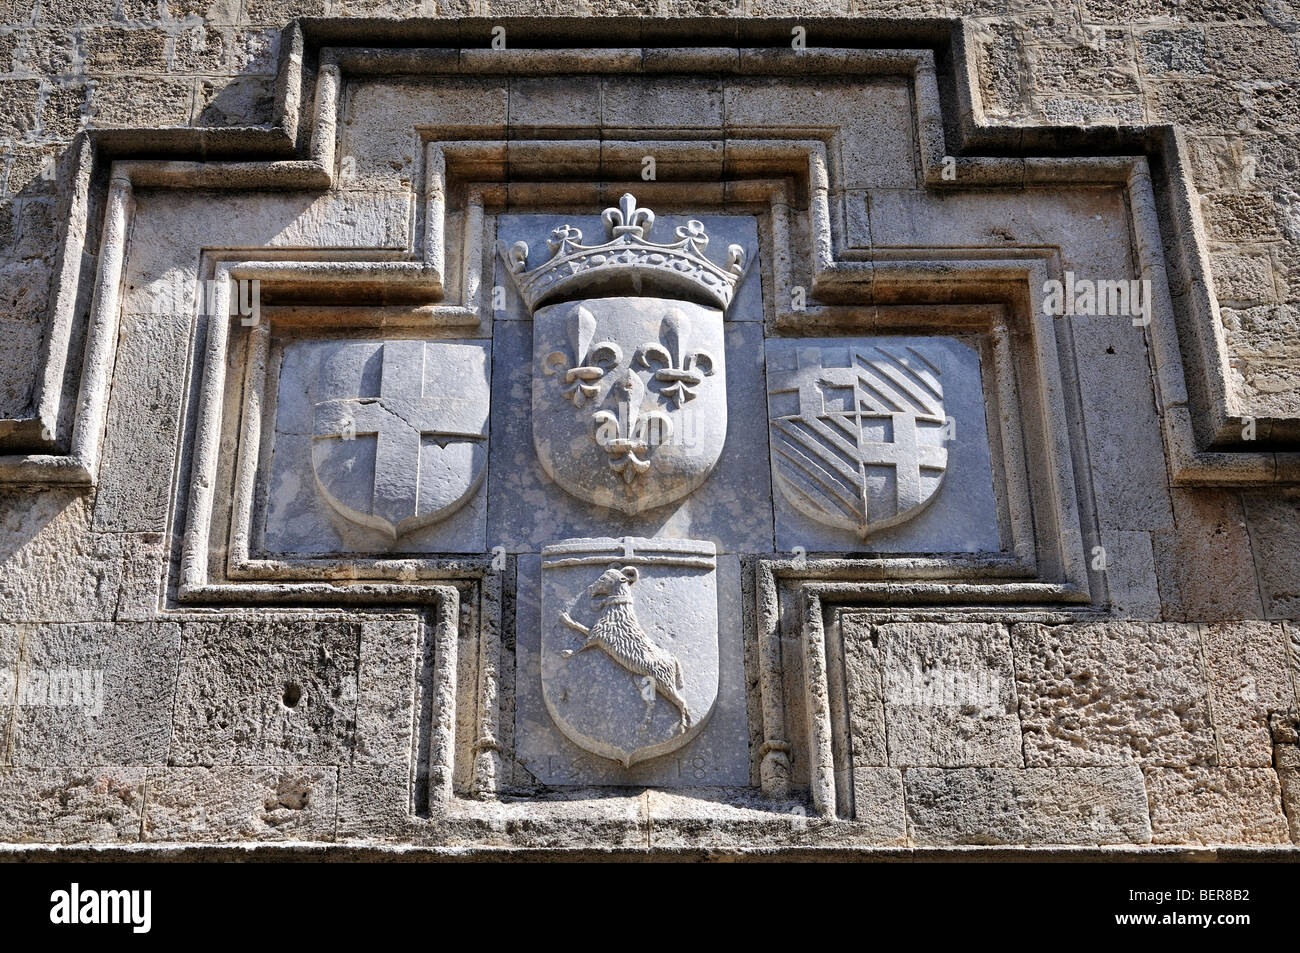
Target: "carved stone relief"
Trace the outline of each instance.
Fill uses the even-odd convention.
[[[712,544],[689,540],[626,538],[569,540],[546,547],[540,556],[520,556],[516,624],[516,756],[532,777],[547,785],[747,786],[750,778],[742,639],[741,576],[737,557],[714,554]]]
[[[533,437],[537,455],[548,475],[569,493],[585,501],[633,514],[658,507],[687,495],[709,477],[721,453],[727,431],[726,376],[721,312],[680,299],[612,297],[545,306],[534,315]]]
[[[624,767],[677,750],[691,741],[707,723],[717,697],[719,666],[715,552],[712,544],[686,540],[628,538],[566,541],[545,548],[541,557],[542,584],[541,679],[546,708],[565,736],[584,750],[620,762]]]
[[[627,193],[602,216],[608,241],[585,246],[581,230],[566,223],[555,228],[547,242],[551,259],[527,271],[529,245],[524,241],[498,247],[526,305],[534,311],[533,436],[538,456],[547,474],[568,492],[587,502],[635,514],[688,495],[707,478],[719,458],[726,434],[725,364],[722,337],[723,310],[730,304],[748,255],[741,245],[732,243],[721,266],[705,256],[710,241],[702,221],[692,219],[675,230],[677,242],[662,244],[648,237],[656,216]]]
[[[267,502],[266,547],[297,552],[313,545],[338,546],[448,551],[475,544],[463,536],[477,524],[480,539],[484,507],[470,505],[480,493],[488,465],[489,353],[486,343],[409,340],[340,340],[296,343],[285,350],[278,387],[276,448]],[[310,484],[296,466],[307,461]],[[456,522],[449,522],[468,505],[471,512]]]
[[[871,338],[769,339],[766,343],[772,465],[780,546],[836,551],[878,547],[883,551],[998,551],[1000,544],[978,352],[969,344],[952,338],[883,336]],[[928,519],[930,507],[941,507],[936,517]]]

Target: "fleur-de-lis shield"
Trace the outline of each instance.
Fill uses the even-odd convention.
[[[567,492],[585,501],[631,513],[640,513],[685,497],[707,479],[725,443],[727,416],[722,311],[691,302],[643,297],[609,297],[562,303],[539,308],[534,315],[533,431],[536,452],[546,473]]]

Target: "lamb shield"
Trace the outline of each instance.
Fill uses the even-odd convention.
[[[641,538],[570,540],[548,546],[542,551],[541,678],[546,708],[561,732],[581,749],[629,766],[682,748],[701,731],[713,710],[720,686],[715,548],[709,541]]]

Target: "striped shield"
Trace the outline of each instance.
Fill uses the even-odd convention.
[[[836,341],[825,340],[791,341],[769,351],[768,382],[774,480],[791,506],[822,524],[850,530],[862,537],[913,518],[933,499],[941,487],[947,463],[941,363],[936,355],[926,356],[924,343],[914,339],[862,338]]]

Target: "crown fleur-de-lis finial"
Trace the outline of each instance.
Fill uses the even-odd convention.
[[[638,208],[635,197],[630,193],[625,193],[620,199],[617,207],[610,207],[605,210],[602,218],[613,239],[629,234],[636,239],[642,239],[646,231],[652,227],[655,217],[654,212],[647,208]]]

